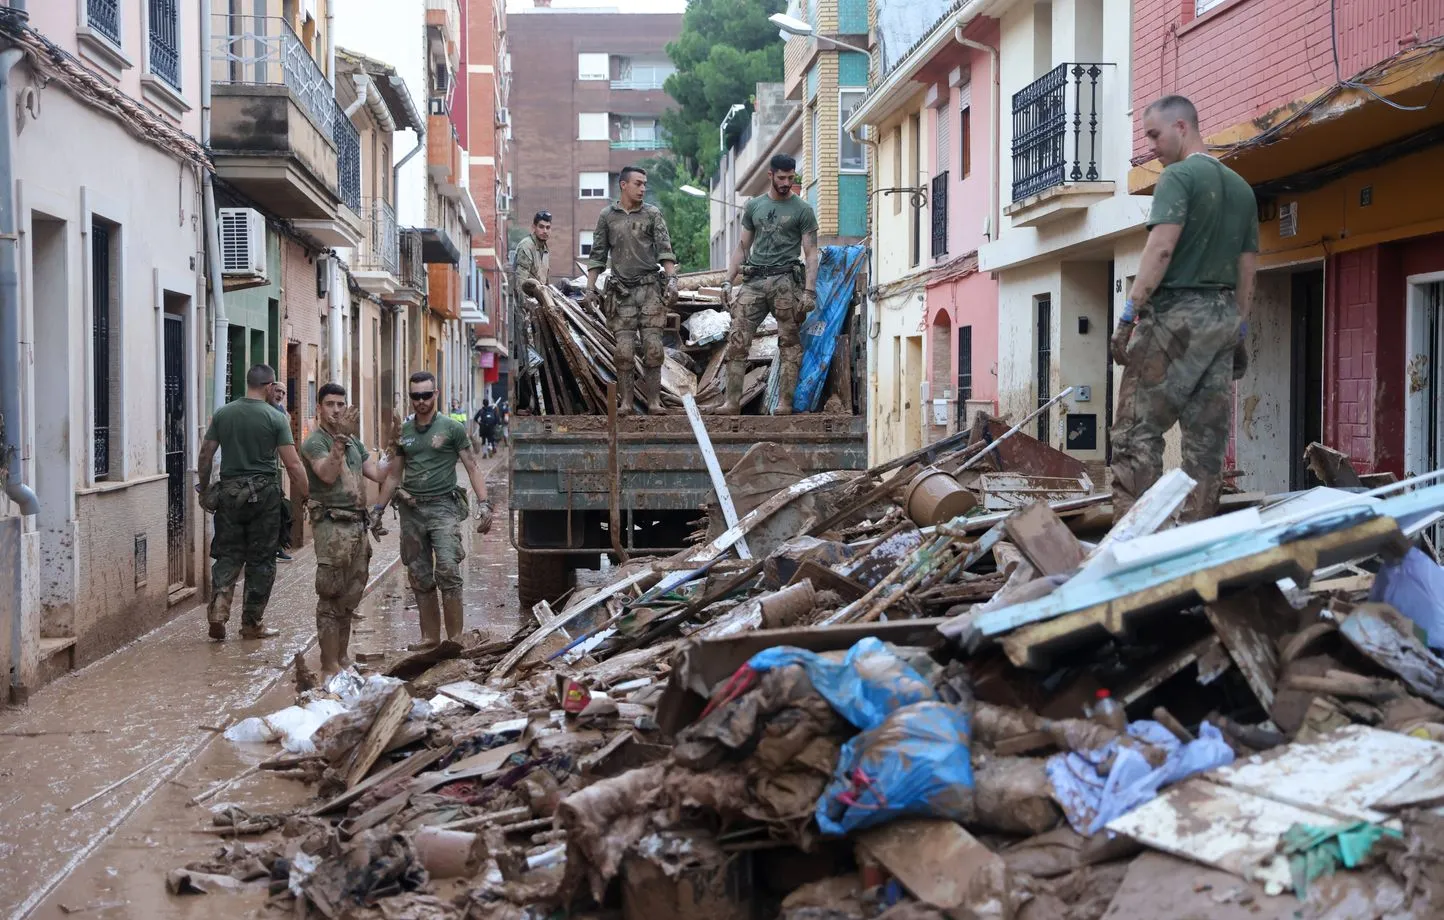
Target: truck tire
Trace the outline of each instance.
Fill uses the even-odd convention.
[[[531,611],[534,605],[544,600],[554,604],[568,588],[570,568],[565,554],[518,551],[517,562],[518,581],[517,586],[521,618],[523,623],[532,623]]]

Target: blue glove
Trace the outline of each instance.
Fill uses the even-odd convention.
[[[1119,319],[1122,322],[1135,322],[1135,309],[1133,300],[1130,298],[1125,301],[1124,309]]]
[[[1240,322],[1238,334],[1238,339],[1241,343],[1246,340],[1248,332],[1248,324],[1246,320]]]

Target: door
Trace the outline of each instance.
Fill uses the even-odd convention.
[[[1437,470],[1444,465],[1444,427],[1441,423],[1441,402],[1444,398],[1444,384],[1440,380],[1438,369],[1444,356],[1444,277],[1432,276],[1427,279],[1410,279],[1405,379],[1406,405],[1406,478]],[[1444,523],[1431,528],[1427,533],[1433,546],[1439,548],[1444,537]]]
[[[168,581],[171,592],[184,587],[187,581],[186,461],[185,344],[183,318],[167,314],[164,318],[164,421],[165,470],[167,475],[167,539]]]
[[[1289,420],[1291,463],[1289,488],[1294,491],[1311,488],[1321,484],[1309,468],[1304,455],[1309,444],[1323,441],[1323,399],[1324,273],[1321,267],[1297,272],[1291,276],[1291,391]]]
[[[923,336],[911,336],[906,339],[906,355],[904,369],[903,413],[904,417],[904,453],[910,453],[921,449],[923,445],[924,417],[922,393],[924,381],[923,367],[924,349]]]

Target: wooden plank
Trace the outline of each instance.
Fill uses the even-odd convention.
[[[348,789],[357,785],[367,774],[410,712],[412,701],[409,691],[403,686],[398,686],[390,693],[382,704],[366,735],[357,748],[347,775],[346,785]]]
[[[728,528],[736,527],[739,519],[728,487],[710,438],[694,397],[691,393],[685,393],[682,399],[685,411],[710,477]],[[751,559],[752,555],[744,537],[739,537],[736,547],[739,556],[743,559]]]
[[[1123,689],[1116,691],[1115,696],[1124,707],[1130,706],[1188,666],[1197,662],[1221,643],[1217,636],[1208,636],[1183,650],[1159,662]]]
[[[1299,909],[1299,902],[1291,892],[1271,897],[1261,887],[1224,872],[1159,852],[1145,852],[1132,862],[1102,920],[1139,920],[1143,918],[1207,918],[1211,920],[1293,920]]]
[[[398,779],[405,779],[416,775],[441,759],[448,751],[444,748],[436,748],[419,752],[408,758],[397,761],[386,768],[368,777],[354,787],[329,800],[308,809],[305,814],[311,816],[318,816],[347,806],[361,797],[369,790],[383,783]]]
[[[1045,576],[1066,574],[1076,569],[1084,561],[1084,553],[1078,540],[1046,503],[1036,502],[1009,516],[1004,523],[1004,528],[1012,543],[1017,546],[1039,574]]]
[[[833,380],[835,391],[840,398],[844,413],[852,415],[853,407],[852,348],[850,335],[838,335],[832,361]]]
[[[508,693],[484,687],[472,680],[465,680],[444,685],[437,688],[438,693],[478,710],[483,710],[505,705],[509,697]]]
[[[1254,591],[1235,594],[1205,605],[1205,612],[1211,624],[1264,710],[1271,713],[1279,677],[1279,663],[1274,641],[1264,627],[1268,619],[1276,615],[1278,601],[1288,605],[1276,585],[1269,585]]]
[[[1003,860],[954,821],[939,819],[906,818],[861,832],[857,838],[857,844],[883,866],[923,903],[948,911],[961,907],[967,900],[977,878],[984,873],[1002,873]]]
[[[997,511],[1023,508],[1035,502],[1056,502],[1086,496],[1090,490],[1085,479],[1076,478],[1031,476],[1008,472],[988,472],[979,477],[980,486],[983,492],[983,506],[986,511]]]

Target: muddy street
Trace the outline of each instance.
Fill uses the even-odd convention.
[[[82,912],[92,918],[183,918],[245,916],[264,898],[170,897],[165,890],[166,871],[213,854],[219,838],[197,830],[210,824],[205,810],[188,803],[217,783],[237,776],[276,753],[272,745],[237,745],[218,737],[224,727],[249,716],[276,711],[294,702],[290,660],[301,650],[316,670],[314,556],[309,543],[279,573],[265,622],[282,634],[266,642],[208,641],[202,604],[100,661],[46,687],[25,707],[0,714],[0,917],[60,917]],[[484,463],[497,523],[487,535],[471,534],[465,569],[465,628],[504,638],[517,628],[515,557],[507,536],[505,453]],[[389,533],[374,552],[368,589],[352,639],[353,657],[397,650],[418,639],[416,612],[399,559],[396,520],[388,518]],[[308,786],[264,772],[250,774],[204,804],[209,808],[229,801],[268,811],[290,810],[313,795]]]

